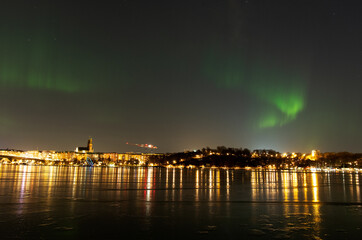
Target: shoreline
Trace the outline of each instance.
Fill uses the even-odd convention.
[[[182,166],[167,165],[163,166],[141,165],[122,165],[118,164],[100,165],[95,165],[91,166],[86,164],[44,164],[22,163],[0,163],[0,167],[3,166],[29,166],[52,167],[71,167],[78,168],[76,167],[83,168],[121,168],[125,167],[140,168],[158,168],[187,169],[193,169],[197,170],[202,169],[213,169],[234,170],[257,171],[279,171],[302,172],[333,172],[340,173],[349,172],[362,173],[362,168],[336,168],[328,167],[322,168],[308,167],[304,168],[300,167],[288,168],[282,168],[260,167],[227,167],[205,166]]]

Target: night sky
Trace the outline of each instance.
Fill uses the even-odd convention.
[[[69,1],[1,0],[0,8],[0,148],[52,150],[74,150],[76,146],[86,145],[88,137],[93,137],[95,151],[113,152],[142,151],[134,146],[126,145],[125,142],[154,144],[159,147],[158,152],[171,152],[197,149],[208,146],[246,147],[252,149],[274,149],[278,151],[309,152],[313,150],[362,152],[362,4],[358,1],[317,1],[239,0],[217,1],[208,0],[158,1]]]

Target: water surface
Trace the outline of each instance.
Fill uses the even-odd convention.
[[[334,172],[253,171],[224,169],[139,168],[135,167],[103,168],[45,166],[0,165],[0,229],[3,239],[123,239],[254,239],[357,239],[361,236],[362,212],[360,178],[362,173]]]

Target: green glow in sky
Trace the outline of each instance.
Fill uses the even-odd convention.
[[[273,127],[277,125],[279,121],[278,117],[274,114],[276,113],[269,113],[262,117],[259,122],[259,126],[260,128],[264,128]]]
[[[218,59],[214,55],[208,57],[205,69],[206,74],[209,78],[213,79],[217,86],[224,88],[237,89],[254,97],[259,101],[264,103],[263,109],[258,120],[258,125],[259,129],[282,126],[296,119],[298,115],[305,107],[305,100],[306,81],[300,71],[290,71],[287,66],[281,67],[271,63],[267,66],[265,63],[261,64],[257,61],[247,66],[246,61],[241,57],[227,57],[223,59]]]
[[[58,45],[56,40],[49,36],[45,37],[40,35],[32,38],[19,34],[8,38],[4,37],[5,41],[0,41],[0,86],[4,87],[27,88],[31,89],[48,90],[70,93],[87,90],[91,87],[91,82],[88,81],[93,78],[87,74],[89,71],[83,62],[82,54],[78,53],[67,47]]]
[[[35,89],[52,90],[66,92],[70,93],[75,92],[81,90],[81,86],[75,81],[72,81],[72,78],[66,77],[61,77],[54,75],[49,74],[45,71],[31,71],[28,73],[23,73],[20,68],[15,67],[6,68],[8,67],[3,65],[0,69],[0,85],[8,87],[23,87]],[[12,68],[14,70],[9,71]]]
[[[287,66],[285,66],[286,69],[277,68],[275,69],[267,68],[255,69],[252,75],[252,82],[250,91],[254,93],[259,98],[263,100],[272,106],[274,110],[277,110],[277,114],[272,117],[275,119],[274,124],[266,125],[262,123],[271,118],[272,116],[266,114],[265,118],[260,120],[259,127],[261,128],[279,126],[285,125],[291,121],[296,119],[297,115],[304,109],[305,103],[305,92],[306,88],[305,83],[306,82],[301,73],[296,71],[292,72],[288,72]]]

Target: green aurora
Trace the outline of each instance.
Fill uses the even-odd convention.
[[[87,74],[89,65],[84,59],[80,51],[74,48],[58,44],[57,39],[45,34],[39,34],[33,37],[27,37],[26,34],[20,34],[10,37],[3,37],[0,41],[0,87],[26,88],[57,91],[67,93],[73,93],[81,91],[86,91],[92,88],[92,77]]]
[[[244,58],[240,57],[236,54],[231,54],[226,57],[216,54],[208,55],[206,62],[205,70],[208,77],[213,80],[218,87],[230,89],[240,89],[240,91],[244,91],[265,103],[266,109],[260,114],[260,118],[258,122],[258,128],[262,129],[271,127],[282,126],[296,119],[299,113],[304,109],[306,100],[305,94],[306,92],[306,78],[301,72],[296,70],[292,72],[280,67],[275,64],[268,64],[268,67],[260,61],[256,60],[249,64]]]

